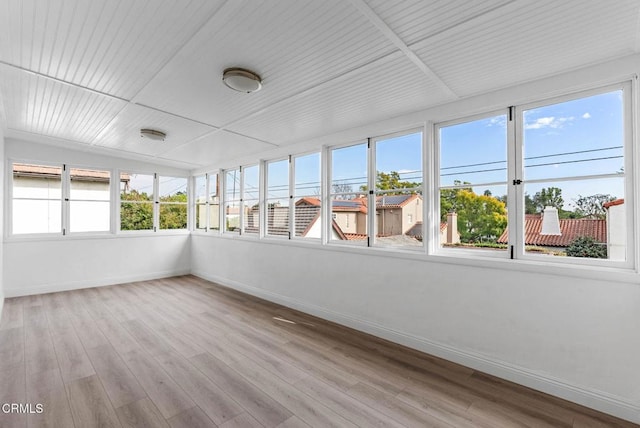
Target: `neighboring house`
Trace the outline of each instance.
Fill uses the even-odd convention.
[[[376,197],[376,210],[377,236],[381,237],[399,235],[403,235],[410,231],[418,222],[422,223],[423,217],[423,202],[421,196],[416,194],[407,194],[405,195],[385,195]]]
[[[344,233],[355,238],[359,235],[366,238],[367,232],[367,197],[360,197],[349,200],[336,200],[332,201],[332,213],[333,219]]]
[[[607,221],[604,219],[559,219],[560,235],[545,235],[541,234],[543,221],[542,215],[538,214],[525,214],[525,245],[541,247],[557,250],[563,250],[567,248],[575,238],[582,236],[587,236],[592,237],[598,242],[603,243],[607,243]],[[508,226],[496,242],[507,245],[509,237]]]
[[[614,260],[626,260],[626,249],[627,229],[626,214],[624,204],[624,199],[617,199],[603,205],[607,212],[607,249],[608,258]]]

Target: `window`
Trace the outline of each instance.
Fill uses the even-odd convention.
[[[532,104],[518,109],[522,125],[521,170],[524,213],[524,228],[519,235],[519,248],[526,255],[605,259],[624,262],[627,258],[627,238],[631,229],[627,221],[629,209],[629,193],[626,188],[628,174],[625,165],[625,141],[624,104],[625,94],[623,88],[572,99],[562,99],[558,102]]]
[[[566,263],[632,266],[633,213],[630,144],[630,83],[607,88],[511,108],[503,113],[466,121],[440,124],[436,128],[439,168],[440,246],[473,250],[517,258],[560,261]]]
[[[293,158],[294,180],[294,223],[293,228],[295,232],[295,237],[320,239],[322,227],[321,178],[321,170],[320,153],[312,153],[312,154],[297,156]],[[334,220],[337,218],[336,214],[331,214]]]
[[[240,190],[241,186],[240,177],[240,169],[233,169],[224,171],[224,208],[225,232],[240,232],[240,205],[241,201]]]
[[[508,243],[501,241],[507,222],[507,113],[462,122],[442,125],[438,126],[436,132],[439,144],[439,241],[441,247],[473,250],[494,251],[506,251]]]
[[[274,236],[284,236],[289,237],[290,197],[289,193],[289,159],[279,160],[266,163],[267,171],[267,189],[265,201],[267,224],[266,234]]]
[[[173,177],[159,176],[159,221],[160,229],[187,229],[187,213],[188,209],[187,200],[187,188],[188,180],[184,177]]]
[[[219,182],[217,172],[212,174],[208,174],[208,196],[207,200],[209,205],[208,224],[209,230],[216,231],[220,231],[220,212],[219,189]]]
[[[154,230],[154,174],[123,173],[120,174],[120,230],[124,231],[145,230]]]
[[[243,185],[242,200],[242,215],[243,233],[256,235],[260,233],[260,194],[259,165],[255,165],[242,168],[242,181]]]
[[[367,195],[368,145],[364,143],[346,147],[331,149],[331,154],[330,209],[336,216],[331,228],[329,239],[335,241],[341,241],[352,244],[367,245],[368,241],[368,199]]]
[[[17,235],[22,234],[60,234],[90,232],[108,232],[111,228],[111,171],[71,167],[60,165],[55,166],[24,163],[12,163],[12,233]]]
[[[90,232],[109,231],[111,227],[110,215],[111,209],[110,199],[111,191],[110,183],[111,175],[109,171],[101,170],[74,168],[70,168],[69,227],[70,232]]]
[[[422,159],[422,132],[411,133],[382,137],[373,139],[375,162],[375,176],[371,179],[374,188],[375,210],[373,217],[374,225],[374,245],[378,246],[393,247],[422,248],[423,236],[422,225],[423,209],[422,184],[423,186]],[[412,223],[415,216],[416,224]]]
[[[155,174],[145,174],[120,172],[120,231],[187,229],[188,212],[187,177],[175,177],[159,176]]]
[[[195,200],[194,204],[195,222],[194,226],[195,230],[212,231],[219,231],[220,227],[220,204],[218,194],[219,190],[217,173],[212,173],[194,177],[194,183],[195,187],[194,194]]]
[[[39,165],[23,163],[14,163],[12,170],[13,177],[12,182],[12,234],[21,234],[62,233],[62,178],[63,170],[62,166]]]
[[[208,213],[207,184],[207,176],[204,175],[194,177],[195,190],[194,188],[195,220],[195,224],[194,226],[196,230],[207,230],[208,225],[207,222]]]

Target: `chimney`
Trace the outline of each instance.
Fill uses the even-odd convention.
[[[558,213],[558,209],[554,207],[546,206],[543,213],[542,220],[542,226],[540,234],[543,235],[561,235]]]
[[[451,244],[456,244],[460,242],[459,236],[457,232],[457,213],[452,212],[447,214],[447,232],[446,243]]]

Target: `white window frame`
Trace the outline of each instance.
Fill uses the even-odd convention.
[[[240,169],[241,182],[240,195],[240,231],[239,235],[251,239],[259,239],[264,237],[264,205],[262,200],[264,193],[264,161],[259,161],[259,162],[241,166]],[[247,221],[244,208],[244,203],[247,199],[245,196],[245,173],[247,168],[252,168],[257,166],[259,179],[258,186],[258,197],[257,201],[258,205],[258,233],[245,233]]]
[[[544,263],[562,266],[577,266],[606,267],[624,269],[632,269],[638,266],[636,247],[638,240],[638,212],[635,208],[636,187],[635,182],[638,174],[634,169],[634,165],[640,165],[639,151],[633,147],[636,133],[634,100],[637,95],[637,83],[635,79],[547,98],[502,109],[490,111],[436,123],[431,125],[434,144],[432,152],[433,178],[431,205],[429,216],[432,220],[430,233],[435,237],[435,245],[429,246],[428,254],[477,259],[490,258],[511,259]],[[523,121],[523,112],[532,109],[606,93],[622,89],[623,97],[623,115],[625,182],[625,203],[627,227],[627,256],[625,261],[618,261],[603,259],[568,257],[553,257],[535,254],[527,254],[524,249],[524,202]],[[441,248],[439,244],[440,192],[440,128],[505,114],[507,115],[507,199],[508,213],[509,241],[505,252]],[[606,176],[585,176],[570,179],[586,179]],[[555,178],[548,181],[559,181],[563,178]],[[518,185],[515,180],[521,180]],[[497,185],[502,183],[488,183]]]
[[[146,235],[155,233],[164,234],[189,233],[191,230],[189,226],[192,218],[189,207],[192,199],[191,188],[191,181],[188,176],[169,174],[162,174],[154,172],[150,172],[141,170],[123,169],[119,169],[115,171],[117,179],[117,202],[115,220],[117,233],[125,235],[136,235],[134,234]],[[153,205],[153,225],[151,229],[131,230],[121,230],[121,206],[122,202],[120,188],[120,175],[123,173],[136,174],[153,176],[153,198],[151,202]],[[187,224],[186,228],[176,229],[160,229],[159,216],[160,212],[159,180],[160,176],[168,177],[183,178],[187,179],[187,203],[174,203],[187,206]]]
[[[425,137],[426,131],[424,126],[405,129],[387,134],[383,134],[369,139],[368,156],[370,160],[368,174],[368,188],[370,191],[368,197],[368,205],[375,208],[368,210],[369,240],[369,247],[374,247],[392,251],[408,251],[412,252],[425,253],[429,243],[427,232],[427,217],[425,214],[425,207],[428,201],[426,192],[427,174],[424,160],[426,156],[426,141]],[[422,245],[413,247],[409,246],[395,246],[381,245],[377,243],[376,216],[377,212],[376,201],[376,196],[379,194],[389,193],[398,189],[391,189],[387,191],[376,191],[376,184],[377,179],[376,148],[378,142],[415,133],[421,133],[421,153],[423,161],[421,164],[422,170],[422,182],[420,186],[410,189],[421,193],[423,205],[423,215],[422,234],[423,238]]]
[[[636,235],[636,224],[635,195],[634,176],[638,176],[634,169],[634,165],[640,165],[637,161],[637,152],[633,146],[635,131],[633,118],[635,114],[633,100],[636,90],[633,80],[562,95],[516,106],[514,117],[516,121],[516,133],[514,179],[522,179],[522,185],[515,186],[515,194],[520,205],[517,215],[517,221],[518,225],[515,242],[508,245],[514,245],[514,258],[525,260],[532,260],[554,263],[624,268],[628,269],[636,267],[636,259],[635,248],[637,244]],[[627,226],[626,257],[626,261],[619,261],[604,259],[569,257],[558,257],[554,258],[543,255],[526,253],[524,238],[524,185],[526,181],[524,177],[524,145],[523,112],[532,109],[580,99],[611,92],[621,90],[623,95],[622,101],[624,158],[625,210]],[[609,174],[605,175],[568,177],[567,180],[586,180],[600,178],[614,177],[617,175]],[[562,178],[549,179],[549,182],[565,181]],[[543,182],[543,180],[537,179],[533,182]]]
[[[367,226],[368,240],[343,241],[331,239],[331,230],[332,225],[331,221],[333,212],[332,211],[332,186],[333,180],[332,171],[333,151],[350,147],[362,145],[366,145],[367,167],[367,175],[366,180],[368,188],[371,188],[371,171],[372,165],[370,153],[371,147],[370,138],[367,138],[338,145],[324,147],[324,155],[320,159],[325,159],[324,166],[326,176],[323,181],[325,185],[323,196],[322,208],[323,216],[323,243],[330,245],[358,248],[364,248],[369,247],[371,225],[368,217],[369,213],[369,208],[367,211]],[[348,193],[335,193],[338,194],[355,194],[359,192],[355,191]],[[369,207],[371,200],[371,195],[367,195]]]
[[[223,187],[221,207],[223,216],[221,218],[222,223],[220,229],[222,234],[229,235],[240,235],[242,230],[242,198],[243,180],[242,167],[229,168],[221,170],[222,178],[221,182]],[[238,228],[232,231],[227,229],[227,222],[228,214],[226,208],[227,203],[229,200],[227,196],[227,174],[232,171],[238,171],[239,182],[238,183],[239,188],[238,191],[239,198],[238,221]]]
[[[189,210],[190,201],[189,197],[190,193],[190,182],[189,178],[181,175],[170,174],[163,174],[157,173],[155,176],[155,180],[157,184],[158,193],[153,195],[155,196],[154,205],[157,206],[157,212],[154,218],[157,217],[157,222],[154,226],[155,230],[164,232],[179,231],[189,231],[189,223],[190,219]],[[160,181],[161,177],[168,177],[172,179],[186,179],[186,188],[187,202],[163,202],[159,193],[160,189]],[[171,229],[166,228],[162,229],[160,226],[160,209],[162,205],[179,205],[186,206],[187,219],[185,228]]]
[[[306,242],[314,242],[319,243],[323,242],[324,231],[322,232],[324,228],[324,204],[323,191],[324,185],[323,174],[324,176],[323,150],[315,150],[292,155],[290,155],[290,172],[289,176],[290,190],[290,197],[291,201],[290,205],[290,224],[289,224],[291,240],[298,240]],[[295,170],[296,159],[311,155],[319,155],[319,166],[320,178],[319,176],[320,194],[318,196],[321,206],[320,212],[321,230],[321,237],[319,238],[312,238],[300,236],[296,236],[295,229],[295,205],[297,197],[307,197],[302,195],[296,195],[296,183],[295,178],[296,168]],[[329,223],[328,233],[331,233],[331,223]]]
[[[511,233],[506,251],[498,251],[479,249],[451,248],[442,247],[440,243],[440,192],[441,188],[440,181],[440,169],[441,149],[440,130],[444,128],[485,119],[501,115],[506,115],[506,138],[507,176],[505,182],[478,183],[479,186],[492,185],[506,185],[507,199],[507,206],[515,207],[515,197],[510,190],[509,182],[514,175],[513,170],[514,148],[514,122],[510,116],[509,108],[505,108],[458,118],[433,124],[433,134],[434,138],[433,151],[433,170],[431,206],[433,207],[428,216],[433,220],[430,226],[431,234],[434,238],[433,246],[429,246],[431,254],[445,255],[447,256],[480,257],[505,259],[510,258],[509,250],[513,244],[513,238]],[[515,210],[507,210],[507,227],[513,225],[516,219]]]
[[[7,159],[7,187],[6,187],[8,206],[6,210],[5,230],[8,237],[18,239],[46,239],[54,237],[62,237],[73,236],[77,237],[88,236],[101,236],[113,234],[116,226],[116,221],[114,213],[114,208],[115,194],[118,188],[117,184],[114,180],[115,175],[115,171],[111,168],[88,166],[81,164],[74,164],[51,162],[35,160],[13,159]],[[22,233],[16,234],[13,230],[13,205],[14,201],[13,164],[23,164],[36,165],[60,168],[62,170],[61,175],[61,194],[60,198],[61,208],[60,216],[61,220],[61,227],[60,232],[44,233]],[[71,199],[70,194],[70,169],[79,169],[96,170],[108,172],[110,176],[109,183],[109,200],[103,202],[108,202],[110,218],[109,225],[109,229],[105,231],[92,231],[74,232],[70,230]],[[40,198],[20,198],[23,200],[40,200]]]
[[[261,225],[262,231],[262,236],[270,238],[282,240],[283,239],[288,240],[292,238],[292,225],[293,221],[292,216],[293,211],[292,208],[293,199],[292,192],[291,176],[292,172],[292,156],[286,156],[268,160],[263,162],[264,180],[264,185],[261,189],[261,204],[264,208],[264,221]],[[268,178],[270,165],[278,162],[282,162],[287,161],[287,197],[283,199],[288,199],[288,222],[287,229],[288,235],[280,235],[270,234],[268,229],[269,213],[269,200],[274,198],[269,198],[269,182]]]

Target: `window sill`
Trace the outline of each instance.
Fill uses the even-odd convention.
[[[58,241],[62,242],[66,241],[85,240],[119,239],[122,238],[147,238],[167,236],[182,236],[189,235],[189,230],[176,230],[174,231],[160,231],[156,232],[148,231],[132,231],[113,233],[106,232],[104,233],[83,233],[64,235],[59,234],[53,235],[44,234],[40,235],[26,235],[5,237],[3,242],[7,244],[17,243],[32,242]]]

